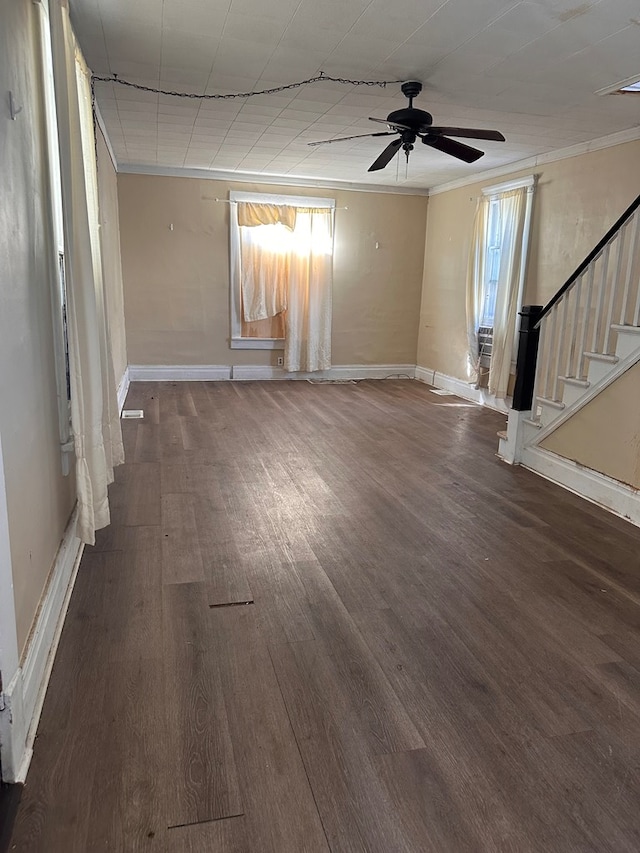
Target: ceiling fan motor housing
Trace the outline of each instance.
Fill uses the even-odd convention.
[[[401,90],[407,98],[412,99],[418,95],[422,90],[422,83],[418,81],[409,81],[402,83]]]
[[[425,111],[415,108],[404,108],[390,113],[387,117],[387,121],[393,124],[403,125],[418,133],[426,132],[433,123],[433,118],[431,114]]]

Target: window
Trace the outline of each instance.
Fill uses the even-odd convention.
[[[297,310],[291,315],[292,288],[306,287],[312,289],[316,295],[324,293],[330,304],[331,291],[331,263],[333,255],[333,213],[336,205],[334,199],[288,196],[284,195],[232,192],[230,196],[231,322],[231,348],[254,349],[286,349],[287,331],[298,318]],[[320,266],[324,268],[321,276],[314,275]]]
[[[479,383],[482,373],[489,374],[489,391],[499,397],[505,397],[510,372],[515,366],[514,361],[519,323],[518,312],[523,299],[535,176],[524,178],[483,189],[475,217],[467,286],[467,315],[469,346],[469,367]]]
[[[48,6],[47,0],[43,0],[38,5],[40,12],[40,38],[43,80],[43,99],[45,116],[47,155],[49,178],[49,200],[51,216],[53,244],[51,254],[51,268],[55,270],[52,285],[52,312],[53,316],[55,364],[59,419],[59,430],[63,473],[68,475],[70,468],[69,454],[74,450],[71,429],[71,394],[68,339],[67,330],[67,295],[65,277],[65,251],[58,129]]]

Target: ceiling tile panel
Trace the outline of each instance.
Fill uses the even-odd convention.
[[[412,153],[408,169],[400,157],[386,170],[371,175],[366,171],[385,139],[367,138],[311,148],[306,142],[384,129],[367,121],[371,115],[381,118],[406,104],[398,84],[380,88],[345,86],[330,82],[244,99],[199,101],[152,94],[110,84],[96,83],[96,95],[119,162],[210,169],[235,169],[392,185],[424,187],[637,125],[638,109],[634,99],[595,96],[595,90],[638,73],[638,6],[630,0],[602,0],[578,4],[573,0],[384,0],[138,0],[71,0],[73,21],[90,67],[100,72],[112,72],[144,84],[193,93],[249,92],[297,81],[319,73],[359,79],[421,79],[425,88],[415,105],[432,112],[437,123],[495,127],[506,133],[507,144],[484,143],[485,156],[473,167],[421,146]]]

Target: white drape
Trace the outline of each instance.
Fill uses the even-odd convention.
[[[113,477],[113,467],[124,460],[104,299],[98,223],[97,184],[89,73],[78,49],[70,22],[67,1],[51,3],[50,17],[60,148],[65,244],[71,396],[71,416],[76,458],[76,478],[79,515],[78,535],[85,543],[94,544],[96,530],[107,525],[110,521],[107,488]]]
[[[528,188],[521,187],[499,195],[500,215],[502,226],[500,264],[493,332],[493,345],[488,384],[489,392],[500,399],[506,398],[511,364],[520,285],[523,280],[526,248],[524,238]]]
[[[486,262],[486,247],[488,226],[489,204],[489,197],[481,196],[478,201],[474,219],[472,238],[467,271],[466,310],[468,346],[468,365],[470,374],[478,380],[479,368],[479,357],[478,330],[483,303]]]
[[[286,323],[284,360],[286,370],[310,372],[325,370],[331,366],[332,263],[333,257],[333,210],[319,208],[298,211],[294,236],[296,240],[291,256]]]
[[[334,212],[332,208],[296,208],[295,227],[293,231],[282,223],[265,225],[257,223],[255,227],[244,226],[240,228],[240,258],[243,317],[245,321],[259,321],[285,312],[285,369],[290,372],[313,372],[328,369],[331,365],[331,335],[333,230]]]
[[[256,223],[255,227],[244,226],[240,228],[241,278],[243,316],[244,322],[255,322],[274,317],[287,309],[287,297],[290,262],[292,232],[283,224],[264,224]]]

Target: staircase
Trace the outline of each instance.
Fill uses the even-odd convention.
[[[543,310],[534,306],[523,310],[523,326],[518,357],[516,392],[506,432],[500,434],[498,455],[508,462],[535,468],[530,451],[640,359],[640,196],[638,196]],[[539,336],[536,359],[535,340]],[[517,391],[525,387],[524,395]]]

